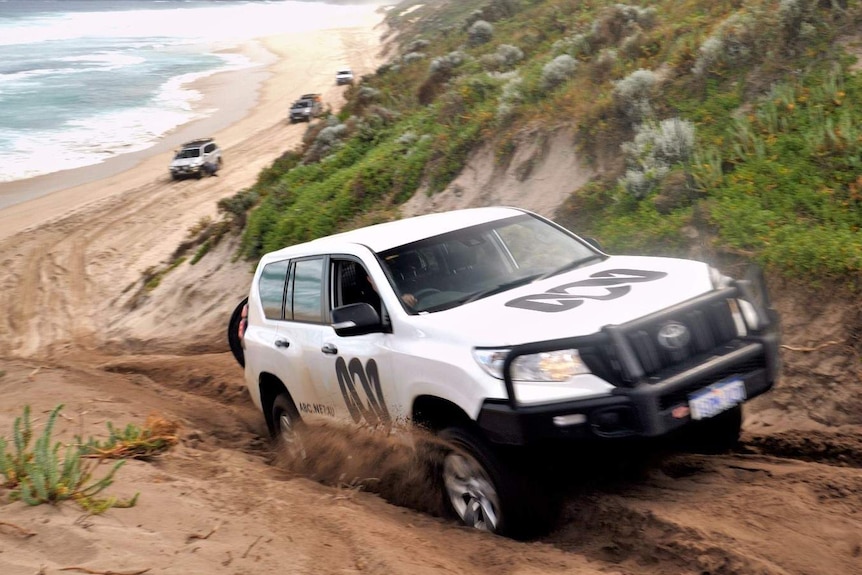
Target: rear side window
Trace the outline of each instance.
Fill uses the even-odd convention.
[[[322,258],[315,258],[296,261],[293,276],[293,320],[298,321],[321,323],[323,319],[323,275],[324,267]]]
[[[258,288],[260,298],[266,319],[280,320],[284,318],[283,311],[284,296],[286,279],[289,265],[289,260],[284,260],[267,264],[262,271],[259,281]]]

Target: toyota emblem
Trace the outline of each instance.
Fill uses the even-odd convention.
[[[658,343],[664,348],[671,351],[679,350],[685,347],[690,341],[690,332],[686,326],[677,322],[669,322],[661,326],[657,334]]]

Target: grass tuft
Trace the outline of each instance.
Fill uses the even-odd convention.
[[[14,423],[11,442],[4,437],[0,437],[0,488],[7,490],[12,501],[20,500],[28,505],[57,504],[71,499],[90,514],[101,514],[111,508],[121,508],[135,506],[138,494],[129,499],[121,499],[114,496],[105,496],[104,491],[113,484],[115,474],[124,465],[127,458],[145,459],[164,452],[177,442],[177,424],[154,416],[148,419],[143,429],[130,425],[119,431],[109,423],[110,438],[103,443],[92,439],[66,446],[52,440],[54,425],[63,406],[61,403],[51,412],[41,434],[35,438],[28,404]],[[93,476],[103,461],[108,458],[119,459],[100,479]]]

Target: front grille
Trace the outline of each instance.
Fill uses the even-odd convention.
[[[738,337],[734,321],[727,300],[722,300],[678,315],[660,319],[640,328],[625,334],[629,344],[634,351],[647,377],[668,367],[684,362],[696,355],[707,352]],[[686,327],[690,336],[688,343],[677,349],[667,349],[659,344],[659,329],[671,323],[679,323]]]
[[[660,379],[653,376],[695,360],[700,356],[706,356],[718,349],[726,349],[728,344],[739,338],[730,303],[727,298],[697,300],[689,305],[675,307],[671,310],[608,329],[612,336],[604,339],[603,343],[581,350],[581,355],[593,372],[618,386],[631,386],[639,382]],[[676,347],[660,344],[659,330],[670,324],[682,324],[687,330],[687,341],[675,341]]]

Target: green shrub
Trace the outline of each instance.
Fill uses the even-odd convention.
[[[101,479],[94,479],[93,474],[99,463],[85,460],[80,445],[68,446],[62,458],[60,452],[62,446],[60,442],[52,443],[51,436],[56,419],[63,406],[59,405],[51,413],[42,434],[31,448],[30,443],[33,437],[29,406],[25,406],[23,415],[15,420],[13,431],[13,441],[14,451],[7,452],[7,440],[0,437],[0,473],[4,478],[4,486],[10,490],[10,497],[32,506],[47,503],[56,504],[66,500],[72,500],[91,513],[101,513],[112,507],[126,507],[135,506],[138,495],[129,500],[120,500],[111,496],[102,498],[96,497],[111,485],[115,474],[125,462],[118,460]]]

